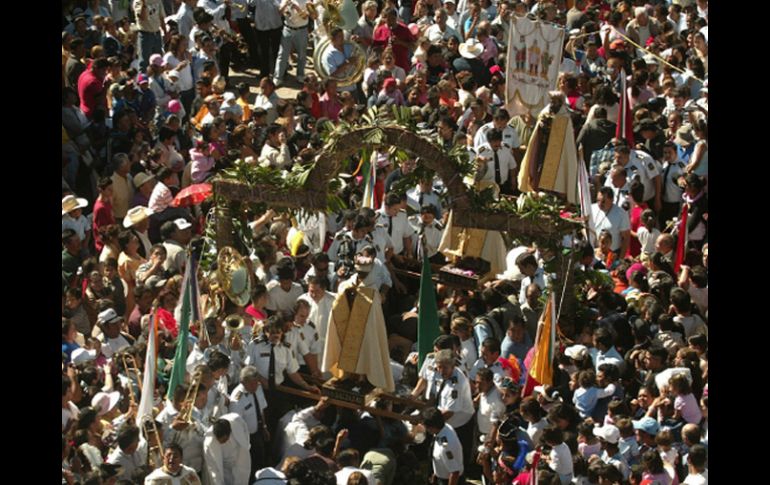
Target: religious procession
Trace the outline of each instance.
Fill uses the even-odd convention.
[[[531,485],[699,485],[708,483],[708,0],[62,0],[62,485]]]

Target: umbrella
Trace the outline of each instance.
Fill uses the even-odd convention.
[[[171,203],[171,207],[187,207],[199,204],[212,195],[212,185],[208,183],[197,184],[191,185],[181,190],[176,196]]]

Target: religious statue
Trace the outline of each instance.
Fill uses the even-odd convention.
[[[529,69],[528,73],[532,76],[538,76],[541,49],[538,46],[537,40],[533,40],[533,45],[529,49]]]
[[[337,295],[332,307],[322,363],[322,370],[330,372],[338,380],[366,380],[372,385],[390,392],[396,390],[391,371],[387,335],[379,291],[364,285],[364,281],[375,265],[374,257],[359,252],[354,259],[356,275],[340,284]]]

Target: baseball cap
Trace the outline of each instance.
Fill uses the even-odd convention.
[[[643,431],[648,434],[653,435],[657,435],[660,428],[658,421],[648,416],[646,416],[640,420],[632,420],[634,429]]]
[[[186,219],[182,218],[179,218],[173,221],[176,226],[178,230],[184,230],[192,227],[192,223],[191,225]]]
[[[620,436],[620,431],[616,426],[612,425],[605,425],[607,426],[595,427],[593,430],[593,434],[598,437],[610,443],[615,444],[619,442]]]

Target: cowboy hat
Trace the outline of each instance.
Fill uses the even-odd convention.
[[[461,56],[467,59],[474,59],[479,57],[483,53],[484,49],[482,45],[477,39],[471,38],[464,43],[460,44],[459,49]]]
[[[72,195],[68,195],[62,199],[62,216],[63,216],[77,209],[84,208],[88,206],[88,201],[83,198],[77,198]]]

